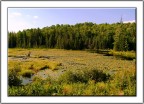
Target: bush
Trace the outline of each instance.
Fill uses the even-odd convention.
[[[17,70],[13,69],[10,69],[8,73],[9,74],[8,77],[8,82],[9,86],[17,86],[21,84],[22,82],[20,79],[19,75],[18,74]]]
[[[116,86],[116,88],[122,89],[120,90],[124,91],[124,95],[135,95],[136,93],[136,72],[135,68],[131,69],[126,70],[126,69],[122,71],[121,71],[114,76],[113,84],[114,82]]]
[[[90,80],[95,80],[95,82],[99,82],[104,81],[104,82],[108,80],[110,76],[111,75],[108,75],[102,71],[95,69],[83,69],[85,70],[80,70],[68,71],[64,73],[64,74],[60,76],[59,81],[60,82],[70,83],[74,83],[81,82],[86,83]]]
[[[60,76],[58,80],[60,81],[58,82],[60,82],[63,83],[61,82],[68,83],[72,83],[83,82],[87,82],[83,75],[83,73],[79,71],[68,71],[66,72],[62,75]]]
[[[108,80],[110,76],[111,75],[107,74],[100,70],[94,69],[90,69],[92,70],[84,70],[84,76],[86,77],[87,81],[90,80],[96,80],[94,81],[99,82],[103,81],[104,82]]]
[[[52,80],[49,78],[50,79],[46,78],[48,79],[43,79],[39,77],[35,77],[35,80],[31,83],[24,86],[19,86],[9,87],[9,96],[45,96],[58,95],[56,94],[61,93],[61,85],[60,85],[56,83],[51,83]]]

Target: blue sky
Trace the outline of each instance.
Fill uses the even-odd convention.
[[[135,21],[135,8],[8,8],[8,31],[12,31],[16,32],[20,30],[31,28],[42,28],[48,26],[59,24],[73,24],[87,22],[91,22],[99,24],[104,23],[115,23],[120,21],[121,17],[122,17],[124,22],[130,22]]]

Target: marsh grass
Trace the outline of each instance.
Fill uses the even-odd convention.
[[[18,73],[16,74],[23,77],[28,77],[29,78],[33,75],[42,70],[50,69],[54,71],[54,70],[58,70],[58,66],[61,66],[61,63],[51,62],[42,61],[42,62],[35,61],[31,62],[24,62],[20,64],[17,62],[16,63],[17,63],[16,66],[14,62],[10,61],[9,64],[10,66],[9,71],[10,73],[11,71],[10,70],[13,70]],[[12,68],[12,63],[14,65]]]
[[[136,53],[132,51],[125,51],[127,52],[123,51],[117,51],[111,50],[107,53],[110,55],[112,55],[120,57],[125,59],[130,60],[136,59]]]
[[[27,77],[30,78],[33,74],[34,76],[35,72],[31,70],[23,70],[21,73],[21,74],[23,77]]]
[[[25,60],[18,59],[14,57],[10,57],[9,62],[8,60],[9,85],[8,91],[9,96],[135,96],[136,94],[136,69],[135,64],[137,64],[133,61],[116,59],[112,57],[106,56],[101,55],[101,54],[85,52],[83,51],[61,50],[53,49],[55,50],[45,49],[32,49],[34,50],[29,50],[32,52],[31,57]],[[29,77],[29,76],[39,72],[40,71],[44,71],[46,75],[47,74],[52,74],[51,77],[45,78],[38,76],[34,76],[34,77],[31,83],[25,85],[21,85],[21,83],[20,76],[25,75],[23,76]],[[27,54],[30,51],[26,49],[10,49],[8,54],[14,56]],[[48,56],[49,58],[48,59],[43,57],[39,58],[37,57],[40,56]],[[114,73],[110,73],[111,71],[113,72],[114,70]]]
[[[70,96],[111,96],[122,96],[126,95],[131,96],[135,96],[136,92],[136,81],[134,73],[135,73],[135,70],[128,70],[123,73],[122,72],[118,73],[114,76],[109,76],[113,78],[107,80],[105,83],[105,81],[101,81],[97,82],[96,80],[92,80],[92,79],[90,76],[89,79],[84,82],[81,77],[83,76],[83,72],[75,74],[70,73],[70,71],[66,72],[60,77],[56,80],[50,77],[46,79],[41,78],[39,77],[35,77],[32,83],[25,86],[10,87],[9,90],[9,95],[14,96],[12,95],[34,96],[41,96],[39,95],[46,96],[65,96],[63,95]],[[89,69],[87,72],[94,73],[94,72]],[[82,76],[80,77],[75,77],[77,76]],[[75,81],[75,80],[79,80],[80,81]],[[94,75],[96,74],[92,74]],[[84,76],[83,78],[85,78]]]
[[[127,60],[131,60],[136,59],[136,52],[134,51],[122,51],[108,50],[104,50],[101,49],[97,50],[85,50],[92,53],[95,53],[104,54],[104,56],[114,56],[118,58],[126,59]]]
[[[69,72],[65,72],[65,76],[68,76],[63,78],[67,78],[67,80],[63,80],[62,82],[58,82],[61,81],[61,77],[58,77],[60,78],[56,80],[51,77],[44,79],[39,77],[35,77],[32,83],[25,86],[10,87],[9,90],[9,95],[14,96],[20,95],[25,96],[122,96],[126,95],[131,96],[135,96],[136,94],[136,89],[135,82],[136,80],[134,76],[133,77],[134,72],[133,70],[131,71],[128,71],[129,73],[130,74],[122,77],[121,75],[123,75],[121,72],[109,80],[105,82],[104,81],[98,82],[95,81],[90,78],[89,79],[87,82],[83,82],[77,81],[79,82],[74,81],[71,79],[68,78],[72,76],[73,75],[69,76]],[[79,76],[82,76],[81,73],[79,73]],[[81,79],[80,77],[78,78],[77,76],[77,79]],[[127,71],[126,71],[125,73],[127,73]],[[74,73],[73,76],[75,76]],[[133,82],[130,81],[133,80]],[[111,75],[110,77],[112,77]],[[71,83],[68,83],[69,82]]]
[[[58,62],[53,61],[43,60],[34,59],[32,60],[22,62],[15,60],[17,61],[9,61],[8,65],[9,63],[9,68],[14,67],[16,65],[20,66],[22,70],[29,70],[27,69],[37,71],[49,68],[53,70],[55,70],[59,68],[57,67],[62,65],[62,64]]]

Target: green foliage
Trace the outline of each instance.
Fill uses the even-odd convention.
[[[79,70],[69,71],[65,73],[62,75],[61,76],[59,79],[59,82],[72,83],[77,83],[81,82],[86,83],[90,80],[94,80],[95,82],[99,82],[104,81],[104,82],[108,80],[110,76],[111,75],[108,75],[102,71],[101,70],[93,69],[82,69],[84,70]]]
[[[12,69],[9,69],[8,74],[8,85],[11,86],[17,86],[21,85],[22,80],[21,82],[20,77],[18,73],[20,72],[20,71],[19,67],[16,67]]]
[[[120,24],[120,25],[116,30],[114,37],[114,50],[119,51],[125,51],[132,50],[136,50],[135,46],[136,48],[136,31],[135,26],[136,28],[135,23],[131,24],[130,23],[128,24]],[[132,32],[129,31],[130,29],[131,31]]]
[[[106,79],[109,80],[105,82],[103,81],[96,81],[91,79],[93,78],[88,78],[88,79],[84,77],[81,76],[85,73],[75,74],[70,73],[70,71],[65,73],[65,75],[63,75],[57,80],[55,80],[50,77],[46,79],[43,79],[39,77],[35,77],[32,83],[29,84],[24,86],[15,86],[9,87],[9,95],[12,96],[59,96],[63,95],[70,96],[95,96],[93,95],[100,96],[104,96],[108,95],[113,96],[111,95],[118,96],[124,96],[122,95],[135,96],[136,94],[136,80],[135,72],[134,68],[133,70],[125,70],[124,73],[122,71],[115,74],[115,76],[111,76],[111,79]],[[95,73],[95,71],[90,71],[90,74],[91,73]],[[96,74],[94,74],[93,75],[89,75],[92,76]],[[86,69],[88,70],[90,69]],[[85,80],[83,79],[85,78]],[[71,76],[68,76],[69,75]],[[73,78],[70,78],[71,77]]]
[[[74,83],[83,82],[87,82],[86,78],[84,77],[84,73],[80,71],[69,71],[65,73],[61,76],[60,75],[59,82],[61,83],[65,82],[66,83]]]
[[[132,50],[136,50],[136,24],[134,23],[120,24],[119,23],[115,24],[100,24],[98,25],[90,22],[86,22],[84,23],[78,23],[75,25],[58,25],[54,26],[54,25],[49,27],[45,27],[41,29],[37,28],[38,29],[29,29],[17,32],[17,33],[10,32],[8,36],[9,36],[9,48],[15,48],[13,47],[24,48],[50,48],[69,49],[73,49],[77,50],[86,49],[113,49],[117,51],[123,51]]]
[[[96,80],[94,81],[99,82],[104,81],[104,82],[108,80],[110,76],[111,75],[107,74],[100,70],[96,69],[92,69],[88,70],[84,70],[84,74],[87,79],[90,80]]]
[[[9,95],[12,96],[47,96],[54,95],[59,92],[61,91],[59,91],[60,89],[60,85],[52,83],[50,82],[53,82],[49,79],[44,80],[44,79],[39,78],[35,78],[34,82],[28,85],[24,86],[10,87],[9,90]]]

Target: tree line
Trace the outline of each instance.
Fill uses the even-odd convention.
[[[90,22],[87,22],[83,23],[78,23],[74,25],[64,24],[59,25],[59,24],[48,27],[49,26],[42,28],[43,29],[37,28],[28,29],[21,31],[16,32],[18,33],[12,32],[8,32],[8,47],[11,48],[49,48],[68,49],[78,50],[87,49],[113,49],[117,51],[123,51],[136,50],[136,23],[120,23],[108,24],[106,23],[102,24],[98,24]]]

